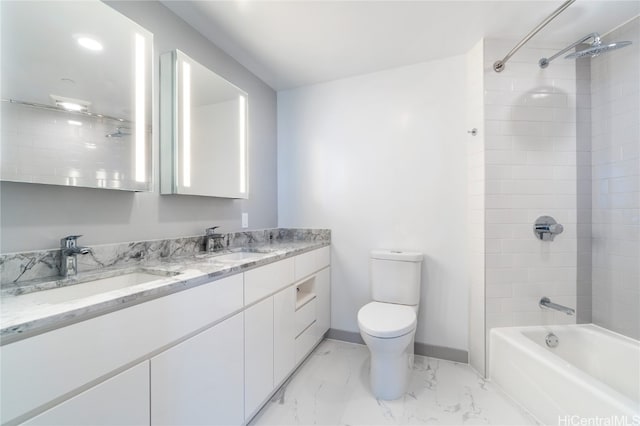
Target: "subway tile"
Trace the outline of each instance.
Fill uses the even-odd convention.
[[[512,314],[508,313],[486,313],[486,324],[487,336],[489,335],[489,331],[493,328],[502,327],[512,326],[513,324]]]
[[[488,104],[490,105],[485,105],[484,112],[484,116],[485,120],[511,120],[511,107],[502,105],[494,105]]]
[[[489,254],[494,253],[501,253],[502,251],[502,245],[503,241],[502,240],[494,239],[489,239],[491,240],[486,240],[484,243],[484,247],[485,253]]]
[[[556,268],[537,268],[528,270],[528,276],[530,281],[568,281],[574,279],[576,274],[575,268],[567,267],[560,267]]]
[[[487,165],[508,165],[521,164],[525,162],[526,158],[526,153],[518,151],[512,151],[493,150],[485,152],[485,160]]]
[[[512,142],[513,149],[517,150],[526,151],[551,151],[553,146],[552,142],[550,138],[546,136],[535,136],[518,135],[512,136],[513,144]]]
[[[510,165],[495,165],[487,164],[485,170],[485,177],[487,181],[491,180],[495,180],[510,179],[512,175],[515,168]]]
[[[493,269],[487,267],[485,271],[485,276],[487,285],[487,289],[490,286],[507,285],[511,288],[511,283],[523,281],[527,279],[528,273],[527,269]],[[505,296],[495,296],[498,297],[507,297]]]
[[[512,137],[508,135],[493,135],[493,136],[485,138],[485,147],[487,151],[492,150],[511,150],[512,146]]]
[[[485,294],[487,299],[493,298],[510,297],[512,296],[512,288],[511,284],[506,283],[492,283],[486,282]]]
[[[514,106],[511,110],[511,119],[518,121],[552,121],[554,118],[554,109],[550,108],[539,107],[529,106]]]
[[[513,266],[513,255],[509,254],[485,254],[485,264],[486,268],[497,269],[505,268],[509,268]]]
[[[545,323],[544,316],[546,314],[539,309],[537,312],[514,312],[512,315],[513,326],[525,326],[540,325]]]
[[[518,167],[514,167],[512,171],[512,178],[519,180],[535,179],[542,180],[553,180],[556,176],[554,175],[556,167],[549,165],[537,164],[539,165],[523,165]],[[564,177],[557,177],[558,178],[566,178]]]
[[[508,210],[506,209],[502,210],[488,209],[485,215],[485,219],[487,224],[500,224],[529,223],[527,211],[523,210]]]

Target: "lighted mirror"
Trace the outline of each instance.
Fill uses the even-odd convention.
[[[247,122],[248,98],[246,93],[209,69],[177,50],[161,55],[161,193],[166,194],[178,194],[233,198],[248,198],[247,175]]]
[[[151,190],[151,128],[152,34],[99,0],[55,2],[0,1],[1,29],[1,104],[0,180],[11,181],[141,191]]]

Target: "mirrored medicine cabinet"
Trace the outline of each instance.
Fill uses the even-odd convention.
[[[151,155],[151,104],[153,37],[151,33],[99,0],[42,2],[0,1],[2,70],[0,111],[2,124],[0,144],[0,180],[9,181],[139,191],[151,191],[152,162]]]
[[[247,131],[248,99],[247,93],[180,51],[176,50],[161,55],[160,74],[161,85],[160,96],[161,194],[180,194],[242,199],[248,198],[248,152]]]

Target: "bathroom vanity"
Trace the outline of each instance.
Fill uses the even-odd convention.
[[[153,270],[158,279],[70,300],[58,300],[51,304],[33,294],[61,291],[57,289],[3,297],[1,362],[2,384],[1,424],[226,424],[247,423],[321,340],[330,326],[330,249],[328,240],[273,243],[210,254],[200,253],[155,264]],[[79,289],[93,282],[74,285]]]

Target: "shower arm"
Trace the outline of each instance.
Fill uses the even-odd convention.
[[[528,34],[501,60],[496,61],[493,66],[494,71],[499,73],[503,71],[508,60],[525,44],[544,27],[552,20],[556,17],[573,3],[577,0],[567,0],[544,20],[539,24]]]
[[[595,44],[600,44],[600,38],[599,34],[594,32],[582,38],[559,52],[549,58],[541,58],[539,61],[539,66],[544,69],[548,66],[551,61],[562,55],[570,50],[592,38],[593,38]]]

